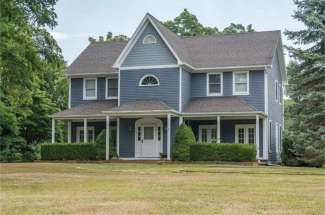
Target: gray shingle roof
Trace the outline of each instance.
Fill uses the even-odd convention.
[[[281,37],[280,31],[253,32],[211,36],[200,36],[188,38],[179,36],[174,33],[164,26],[161,22],[151,15],[147,14],[151,19],[183,63],[186,63],[193,67],[198,68],[232,67],[243,66],[271,65],[273,56],[278,42]],[[109,73],[116,72],[118,70],[111,68],[127,43],[125,42],[96,42],[90,44],[77,58],[69,67],[66,73],[69,75],[92,73]]]
[[[111,112],[120,112],[139,111],[143,112],[158,111],[175,111],[175,110],[164,102],[160,100],[153,99],[150,99],[146,100],[138,100],[130,102],[123,104],[118,107],[112,108],[114,109],[108,110]]]
[[[105,115],[101,112],[104,111],[108,111],[115,107],[117,107],[117,101],[89,101],[91,102],[84,103],[71,108],[60,112],[58,112],[52,115],[53,118],[62,118],[69,117],[94,116],[98,116]]]
[[[68,68],[65,74],[72,75],[80,74],[95,73],[113,73],[118,71],[112,67],[115,61],[118,57],[128,42],[95,42],[89,44],[86,48]]]
[[[184,108],[183,112],[186,113],[206,113],[227,112],[256,112],[257,110],[253,107],[249,105],[236,96],[227,96],[223,97],[201,97],[192,99],[190,103]]]

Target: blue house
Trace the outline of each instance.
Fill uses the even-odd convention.
[[[67,142],[93,142],[98,134],[104,129],[106,133],[106,159],[109,159],[110,144],[116,149],[119,159],[158,159],[163,155],[170,161],[176,128],[183,122],[191,126],[198,142],[204,142],[254,144],[257,150],[257,161],[277,162],[280,158],[283,124],[283,87],[286,80],[283,51],[280,31],[253,32],[212,36],[182,37],[172,32],[150,14],[146,14],[130,40],[126,42],[95,42],[90,44],[69,67],[66,73],[69,80],[69,109],[52,114],[52,142],[55,142],[55,120],[64,120],[67,124]]]

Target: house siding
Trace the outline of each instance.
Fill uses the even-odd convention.
[[[177,64],[177,60],[176,59],[157,32],[150,22],[148,24],[138,39],[126,58],[122,65],[123,67],[140,66],[160,65],[164,65]],[[144,37],[149,34],[151,34],[155,36],[158,42],[154,44],[143,44],[142,42]]]
[[[182,71],[182,110],[186,104],[187,105],[190,102],[191,98],[191,74],[185,70],[183,68]]]
[[[264,103],[264,71],[249,71],[249,83],[250,87],[249,91],[249,95],[239,95],[238,97],[247,103],[255,108],[259,111],[264,111],[265,108]],[[207,97],[207,76],[206,78],[207,73],[193,73],[191,77],[191,93],[192,97]],[[232,78],[233,72],[223,72],[223,96],[233,96],[232,87]]]
[[[276,150],[276,123],[277,123],[283,127],[283,106],[279,102],[275,101],[275,80],[278,80],[279,83],[283,82],[282,81],[281,72],[280,72],[278,56],[276,55],[275,55],[272,61],[272,67],[271,72],[268,73],[268,119],[272,121],[271,138],[271,142],[269,143],[270,145],[271,151],[269,151],[269,159],[274,162],[279,161],[280,157],[279,152],[277,155]]]
[[[142,99],[159,99],[165,102],[170,106],[176,110],[180,109],[179,108],[179,68],[170,68],[166,69],[156,69],[134,70],[120,70],[120,103],[121,105],[125,103]],[[153,74],[159,79],[160,85],[156,86],[149,87],[139,86],[139,82],[143,76],[149,74]]]

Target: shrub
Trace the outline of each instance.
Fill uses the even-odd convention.
[[[289,166],[298,166],[302,164],[300,163],[295,154],[294,147],[294,143],[292,139],[286,134],[285,134],[283,139],[282,146],[281,159],[283,164]]]
[[[44,160],[95,160],[96,158],[96,149],[95,144],[67,144],[60,143],[56,144],[45,144],[41,145],[41,159]]]
[[[95,157],[99,160],[104,160],[106,157],[106,131],[104,128],[96,138],[95,143],[96,147],[97,157]],[[112,139],[110,139],[110,153],[109,151],[110,158],[113,157],[117,157],[116,147],[114,144]]]
[[[175,142],[172,147],[172,159],[174,160],[178,160],[185,161],[190,159],[190,146],[196,143],[195,137],[191,128],[185,124],[182,124],[182,125],[178,127],[176,131]]]
[[[191,145],[190,148],[190,159],[194,161],[255,161],[256,157],[256,152],[255,145],[241,144],[233,144],[227,143],[229,144],[199,144]]]

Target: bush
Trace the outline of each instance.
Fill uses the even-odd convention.
[[[104,128],[97,137],[95,141],[97,156],[96,158],[99,160],[105,160],[106,156],[106,131]],[[110,158],[114,157],[118,157],[117,156],[116,146],[114,144],[112,139],[110,139],[110,153],[109,151]]]
[[[241,144],[232,144],[228,143],[230,144],[199,144],[191,145],[190,148],[190,159],[194,161],[255,161],[256,159],[256,152],[255,145]]]
[[[297,158],[295,154],[294,147],[294,143],[292,139],[287,135],[285,134],[283,139],[282,146],[281,159],[283,164],[289,166],[297,166],[302,165]]]
[[[44,160],[95,160],[96,158],[96,149],[95,144],[65,144],[60,143],[56,144],[47,144],[41,145],[41,159]]]
[[[178,127],[176,131],[175,142],[172,147],[172,159],[175,160],[186,161],[190,159],[190,146],[196,143],[195,137],[191,127],[187,126],[186,124],[182,124],[182,125]]]

